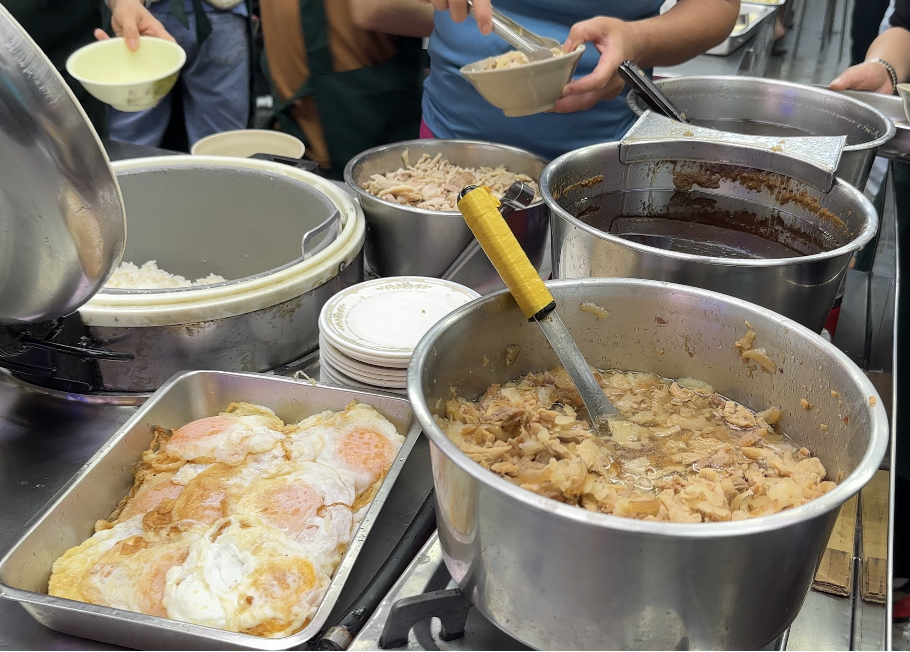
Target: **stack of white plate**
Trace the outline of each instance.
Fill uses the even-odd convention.
[[[324,306],[319,317],[321,381],[355,387],[405,393],[408,364],[415,347],[426,332],[442,318],[457,308],[480,296],[468,287],[440,279],[411,276],[382,278],[355,285],[335,295]]]

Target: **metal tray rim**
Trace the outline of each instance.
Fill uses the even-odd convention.
[[[743,2],[740,7],[740,12],[743,12],[743,6],[754,7],[760,13],[759,17],[740,32],[736,34],[730,34],[726,39],[716,46],[706,51],[705,54],[713,56],[726,56],[732,53],[738,49],[750,39],[755,31],[777,8],[780,4],[760,3],[753,3]]]
[[[298,646],[312,639],[322,628],[335,605],[349,573],[366,539],[421,431],[420,425],[412,411],[413,420],[397,457],[379,488],[332,577],[321,603],[309,624],[302,630],[290,636],[279,638],[268,638],[213,628],[135,612],[71,600],[11,587],[0,580],[0,598],[19,602],[32,617],[51,629],[52,625],[39,619],[26,605],[34,605],[38,608],[82,613],[96,617],[101,621],[115,620],[165,630],[175,636],[190,636],[198,644],[201,640],[237,648],[268,650],[283,650]],[[363,391],[266,374],[195,370],[176,373],[156,391],[102,446],[28,524],[25,531],[0,559],[0,568],[5,567],[10,558],[38,526],[80,483],[87,474],[122,438],[126,436],[165,395],[179,386],[185,379],[199,375],[243,377],[274,383],[314,386],[324,390],[356,396],[374,396],[410,406],[410,402],[401,396],[379,391]],[[103,636],[104,628],[99,628],[99,641],[108,642]]]

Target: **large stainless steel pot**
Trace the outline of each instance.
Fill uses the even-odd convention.
[[[811,331],[763,308],[719,294],[688,287],[636,279],[586,279],[548,283],[564,320],[587,360],[598,367],[648,371],[670,378],[695,377],[712,384],[719,392],[750,407],[781,406],[783,430],[821,459],[832,478],[844,476],[838,487],[819,499],[777,515],[738,522],[691,524],[645,522],[589,512],[524,491],[476,464],[445,436],[434,420],[452,394],[478,397],[489,385],[558,366],[558,360],[537,326],[526,320],[508,292],[480,298],[447,316],[428,332],[416,348],[408,374],[408,396],[431,445],[440,539],[448,569],[463,591],[487,618],[525,644],[542,649],[759,649],[784,632],[801,608],[841,504],[868,482],[884,457],[888,438],[887,415],[871,383],[845,355]],[[747,319],[781,372],[772,374],[748,371],[732,343],[744,334]],[[593,301],[611,313],[602,319],[580,309],[582,302]],[[507,346],[522,347],[512,367],[503,362]],[[803,397],[815,406],[809,412],[799,405]]]
[[[193,278],[217,272],[229,281],[203,287],[156,290],[118,290],[106,288],[80,309],[80,314],[97,344],[135,355],[133,362],[99,362],[104,391],[152,391],[180,370],[266,371],[300,358],[318,347],[317,317],[322,306],[334,293],[363,280],[364,221],[360,209],[343,188],[302,170],[264,160],[177,156],[130,160],[114,164],[126,207],[130,231],[124,259],[139,265],[154,258],[163,270]]]
[[[682,139],[675,141],[676,160],[662,160],[660,142],[649,145],[643,156],[631,155],[637,144],[611,143],[590,146],[559,157],[548,165],[540,179],[541,192],[551,211],[553,270],[555,278],[630,277],[674,282],[717,291],[757,303],[820,332],[831,309],[852,254],[868,242],[877,231],[878,219],[874,207],[858,190],[835,178],[830,190],[822,190],[801,179],[813,177],[816,167],[780,156],[762,159],[762,154],[707,142],[688,144]],[[648,225],[652,235],[638,237],[634,220],[616,219],[639,215],[663,220],[663,225]],[[717,233],[734,239],[724,251],[710,243]],[[769,236],[794,250],[782,253],[778,247],[763,251]],[[738,165],[711,162],[718,152]],[[771,172],[742,165],[753,158]],[[720,232],[713,229],[718,226],[734,230]],[[633,222],[624,234],[622,223]]]
[[[837,169],[837,176],[861,190],[865,184],[878,148],[895,135],[895,125],[880,111],[861,101],[827,89],[762,78],[709,76],[666,79],[655,82],[657,86],[693,124],[736,133],[784,137],[801,136],[847,136],[847,143]],[[648,108],[633,90],[627,97],[627,103],[639,116]]]
[[[439,154],[454,165],[473,168],[506,166],[510,171],[525,174],[536,180],[546,165],[546,160],[527,151],[505,145],[476,141],[450,140],[419,140],[392,144],[365,151],[350,161],[344,171],[344,179],[358,196],[367,222],[367,260],[371,268],[381,276],[413,275],[442,277],[473,240],[473,235],[458,211],[434,211],[415,208],[384,200],[367,193],[361,186],[374,174],[385,174],[403,167],[405,158],[413,165],[425,154],[434,157]],[[549,220],[549,212],[542,200],[537,200],[526,209],[511,214],[506,221],[534,266],[539,269],[544,261]],[[485,255],[478,253],[452,279],[483,294],[504,288],[500,277]]]

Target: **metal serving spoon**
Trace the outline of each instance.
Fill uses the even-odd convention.
[[[555,48],[561,51],[562,44],[554,39],[537,35],[529,31],[491,6],[493,32],[528,57],[529,61],[540,61],[556,57],[552,49]],[[470,15],[476,19],[472,0],[467,0]]]
[[[617,409],[611,404],[567,329],[557,314],[555,301],[500,213],[501,204],[486,187],[466,186],[459,195],[458,207],[471,230],[509,289],[525,316],[536,321],[578,390],[594,427],[609,433],[609,418],[619,416]],[[515,186],[525,186],[516,181],[506,196],[521,196],[526,192]]]

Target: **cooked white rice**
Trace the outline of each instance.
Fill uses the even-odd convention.
[[[182,276],[169,273],[159,268],[154,260],[150,260],[140,267],[131,262],[122,262],[104,286],[109,288],[130,289],[154,289],[188,287],[207,285],[227,281],[224,277],[214,274],[191,281]]]

